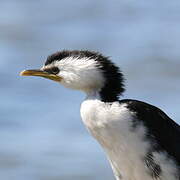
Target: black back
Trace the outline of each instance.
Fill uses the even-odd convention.
[[[134,112],[136,113],[136,117],[133,123],[135,128],[137,126],[139,122],[143,123],[147,130],[146,138],[151,139],[153,143],[152,144],[152,151],[165,151],[169,154],[168,155],[174,158],[180,167],[180,126],[167,116],[163,111],[156,107],[146,103],[140,101],[127,99],[125,100],[121,100],[120,103],[126,103],[129,110]]]

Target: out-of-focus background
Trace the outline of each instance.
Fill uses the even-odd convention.
[[[99,51],[107,56],[111,56],[114,62],[120,66],[126,77],[126,84],[127,90],[123,98],[132,98],[145,101],[160,107],[172,118],[180,124],[180,4],[180,0],[153,0],[149,1],[145,0],[113,0],[109,1],[103,0],[36,0],[0,0],[0,7],[0,128],[0,179],[7,180],[101,180],[114,180],[111,170],[103,151],[93,138],[88,134],[81,121],[79,112],[80,104],[84,97],[84,93],[69,90],[56,83],[40,78],[20,77],[19,72],[25,68],[40,68],[49,54],[64,49],[86,49]]]

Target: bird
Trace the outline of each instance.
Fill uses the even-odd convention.
[[[81,91],[85,93],[86,97],[81,104],[80,111],[81,117],[84,124],[89,132],[97,141],[103,149],[112,168],[116,180],[180,180],[180,126],[167,115],[167,114],[157,107],[148,103],[132,99],[121,99],[122,96],[125,90],[124,76],[120,68],[112,61],[110,57],[105,56],[98,52],[86,50],[60,50],[48,56],[43,66],[39,69],[31,69],[22,71],[19,75],[26,76],[38,76],[52,80],[68,88]]]

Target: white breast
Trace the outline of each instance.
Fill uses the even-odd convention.
[[[120,104],[117,102],[110,104],[102,102],[96,99],[87,99],[82,103],[81,108],[81,116],[84,123],[90,132],[97,140],[101,144],[107,155],[117,180],[123,179],[124,180],[153,180],[153,178],[149,175],[148,170],[143,160],[150,146],[150,144],[146,141],[144,141],[145,133],[146,130],[143,125],[139,125],[138,128],[134,129],[132,127],[132,120],[134,114],[127,109],[125,104]],[[163,180],[167,180],[170,176],[166,178],[162,178]],[[170,180],[175,180],[174,178]]]

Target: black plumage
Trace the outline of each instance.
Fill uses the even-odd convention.
[[[156,162],[155,154],[165,154],[163,157],[171,160],[177,169],[176,170],[177,174],[173,174],[172,177],[178,177],[175,179],[180,179],[180,126],[170,118],[160,109],[154,106],[147,103],[136,100],[129,99],[119,100],[119,96],[124,92],[124,78],[122,73],[118,67],[114,63],[110,61],[109,57],[106,57],[101,54],[97,52],[83,50],[81,51],[76,50],[70,51],[63,50],[65,51],[59,51],[49,56],[45,62],[45,66],[43,70],[51,74],[58,74],[60,70],[53,62],[62,60],[69,57],[73,57],[78,60],[83,58],[87,59],[92,59],[97,62],[97,67],[103,76],[105,81],[98,93],[100,97],[101,101],[106,103],[111,104],[116,101],[126,106],[130,114],[132,114],[132,124],[131,131],[135,131],[135,129],[142,126],[138,125],[143,125],[146,134],[143,137],[144,142],[148,142],[149,145],[144,154],[142,158],[142,161],[149,171],[148,172],[152,179],[161,179],[163,172],[162,163]],[[118,174],[119,179],[121,179],[119,176]]]
[[[121,100],[120,103],[127,103],[129,110],[135,112],[137,117],[134,120],[134,128],[139,122],[143,122],[144,126],[147,128],[148,132],[146,138],[150,139],[152,143],[152,151],[167,151],[168,155],[175,159],[180,166],[180,126],[167,116],[163,111],[156,107],[141,101],[134,100],[130,100]],[[77,57],[80,59],[85,57],[88,58],[93,59],[98,62],[98,68],[103,72],[105,79],[105,84],[99,93],[102,101],[107,102],[111,102],[118,101],[119,96],[125,91],[124,84],[124,78],[122,73],[117,66],[114,65],[108,58],[97,52],[92,51],[80,50],[82,51],[77,50],[69,51],[65,50],[63,51],[59,51],[49,56],[48,57],[45,63],[45,65],[51,64],[54,61],[59,61],[65,58],[70,57]],[[52,67],[46,70],[50,72],[54,73],[58,72],[58,69],[54,69],[57,67]]]
[[[135,112],[136,116],[133,123],[134,129],[137,124],[141,122],[146,127],[147,131],[146,138],[151,141],[152,145],[151,152],[158,151],[163,151],[165,152],[176,161],[176,162],[180,167],[180,126],[167,116],[163,111],[156,107],[147,103],[135,100],[131,100],[127,99],[128,100],[122,100],[118,102],[122,103],[126,103],[130,111]],[[99,93],[102,101],[107,102],[111,102],[118,101],[119,96],[125,91],[124,84],[124,78],[122,73],[119,69],[114,63],[109,60],[109,57],[106,57],[101,54],[97,52],[92,51],[82,50],[81,51],[77,50],[69,51],[65,50],[63,51],[59,51],[49,56],[48,57],[45,63],[45,65],[51,64],[54,61],[59,61],[65,58],[70,57],[78,57],[78,59],[85,58],[83,57],[93,59],[98,62],[98,68],[103,72],[105,79],[105,84]],[[46,70],[52,73],[58,73],[58,69],[54,69],[57,67],[52,67]]]
[[[121,100],[120,103],[126,103],[129,110],[133,112],[135,112],[136,116],[134,119],[134,128],[136,127],[138,123],[143,123],[143,124],[146,128],[147,131],[146,138],[151,142],[152,146],[150,151],[153,152],[157,152],[161,151],[167,153],[169,157],[175,160],[178,166],[180,166],[180,126],[176,123],[163,112],[163,111],[156,107],[147,103],[135,100],[125,99],[126,100]]]

